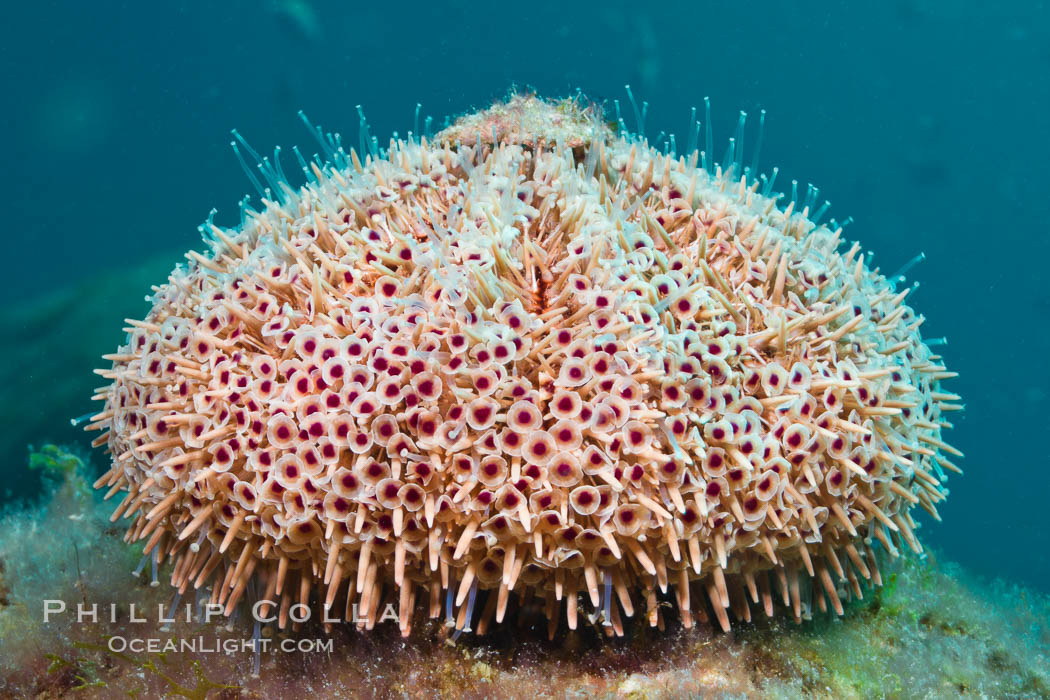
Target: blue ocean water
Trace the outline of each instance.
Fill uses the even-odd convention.
[[[739,110],[768,112],[762,162],[780,166],[782,180],[816,184],[838,218],[854,217],[846,237],[860,240],[886,272],[924,251],[927,259],[910,274],[922,284],[910,302],[928,318],[924,332],[950,340],[943,353],[967,406],[949,437],[964,453],[965,477],[952,479],[942,524],[924,518],[923,539],[984,576],[1004,576],[1050,591],[1045,498],[1050,492],[1047,353],[1050,295],[1044,282],[1050,246],[1050,78],[1050,18],[1045,2],[901,1],[867,5],[852,3],[459,3],[358,4],[312,0],[268,0],[257,2],[196,3],[38,2],[8,6],[0,32],[0,130],[5,136],[2,179],[7,307],[20,308],[61,287],[166,254],[173,261],[199,241],[196,228],[214,205],[221,223],[237,221],[237,202],[250,188],[228,146],[234,126],[259,147],[313,145],[296,114],[302,108],[315,122],[355,137],[359,103],[379,136],[410,130],[417,102],[437,120],[488,104],[514,85],[554,96],[581,90],[598,101],[625,100],[624,84],[649,103],[646,133],[675,132],[685,141],[690,107],[711,96],[717,140],[730,136]],[[24,436],[28,440],[75,439],[65,420],[91,407],[38,399],[92,365],[40,368],[34,360],[10,382],[16,412],[53,418],[54,429]],[[24,453],[10,453],[0,466],[6,488],[25,496]],[[30,327],[7,327],[0,331],[13,358]],[[64,345],[87,342],[75,334],[58,335]],[[113,315],[112,345],[120,339],[120,316]]]

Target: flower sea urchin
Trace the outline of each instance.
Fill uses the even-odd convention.
[[[624,616],[663,624],[657,595],[670,589],[683,625],[713,612],[723,630],[760,602],[768,616],[781,604],[798,620],[805,600],[842,612],[842,596],[861,595],[860,578],[880,583],[872,543],[919,550],[911,506],[936,512],[953,449],[942,441],[943,413],[960,407],[938,385],[950,376],[917,332],[922,320],[904,302],[908,292],[867,267],[857,245],[839,253],[840,231],[815,224],[803,202],[779,208],[775,196],[736,164],[698,169],[698,152],[678,158],[606,129],[592,109],[518,96],[425,139],[398,140],[361,158],[323,137],[330,162],[304,165],[310,181],[294,192],[267,160],[260,167],[275,192],[235,230],[206,226],[207,254],[192,253],[155,292],[147,319],[133,322],[97,396],[106,407],[92,419],[114,461],[97,486],[127,493],[112,516],[131,518],[128,540],[143,540],[155,562],[170,560],[176,590],[207,587],[229,615],[249,590],[286,625],[292,603],[320,604],[349,615],[355,603],[373,626],[380,601],[395,603],[406,635],[419,608],[464,630],[482,631],[531,599],[544,604],[552,635],[563,614],[575,629],[580,606],[598,611],[606,627],[622,635]]]

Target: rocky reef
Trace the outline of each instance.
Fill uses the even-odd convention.
[[[624,639],[608,639],[598,623],[547,642],[542,613],[484,637],[464,633],[454,645],[441,623],[419,627],[409,641],[401,639],[396,624],[377,624],[373,633],[361,634],[351,624],[305,624],[288,636],[294,646],[314,646],[313,651],[279,651],[280,633],[263,628],[261,637],[273,641],[254,674],[255,655],[249,650],[211,651],[252,638],[252,623],[243,615],[229,623],[178,620],[166,627],[159,619],[157,605],[167,610],[172,602],[168,586],[151,586],[149,567],[133,576],[140,554],[123,543],[99,496],[90,493],[91,469],[76,451],[50,446],[33,452],[30,463],[47,474],[48,495],[37,504],[9,508],[0,518],[0,696],[22,698],[182,697],[186,698],[429,697],[721,697],[1046,697],[1050,691],[1050,598],[1008,583],[983,581],[930,553],[924,560],[909,555],[884,564],[884,586],[849,605],[843,618],[815,610],[803,624],[777,619],[736,625],[730,635],[703,625],[691,631],[630,626]],[[121,646],[132,639],[195,640],[197,651],[135,652]],[[45,600],[65,602],[68,609],[44,622]],[[97,621],[76,618],[76,604],[98,605]],[[135,603],[142,622],[132,622],[128,604]],[[162,568],[158,578],[172,576]]]

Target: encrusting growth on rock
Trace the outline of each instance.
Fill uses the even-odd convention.
[[[114,463],[95,486],[125,494],[112,517],[130,519],[127,541],[143,540],[154,562],[171,562],[171,583],[179,592],[206,587],[228,615],[244,599],[272,601],[261,608],[285,628],[292,604],[329,606],[329,617],[349,617],[354,606],[374,626],[381,602],[396,606],[404,635],[423,611],[464,631],[483,632],[524,606],[542,606],[553,634],[561,619],[575,629],[586,609],[613,634],[632,616],[658,626],[673,607],[685,627],[712,616],[728,631],[730,616],[749,621],[753,604],[770,616],[781,606],[798,620],[809,603],[841,613],[844,597],[862,596],[862,582],[881,583],[872,545],[919,550],[913,505],[935,514],[955,450],[942,441],[946,412],[961,408],[939,383],[951,375],[918,334],[923,319],[904,303],[908,290],[868,268],[857,244],[839,253],[840,232],[814,223],[803,201],[779,209],[775,196],[735,163],[698,169],[699,152],[675,158],[632,136],[612,134],[593,109],[517,96],[427,139],[395,140],[362,156],[321,135],[329,162],[302,163],[310,181],[297,191],[286,184],[278,164],[262,158],[259,169],[273,189],[237,229],[204,225],[207,253],[192,253],[155,292],[147,319],[129,322],[127,342],[99,373],[111,383],[96,392],[105,407],[91,419]],[[671,609],[658,602],[670,590]]]

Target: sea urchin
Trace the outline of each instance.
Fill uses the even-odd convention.
[[[172,561],[171,583],[180,591],[205,587],[229,615],[248,592],[285,627],[292,604],[324,605],[348,616],[355,605],[371,628],[381,601],[395,604],[406,635],[418,610],[479,633],[514,610],[539,602],[553,632],[563,614],[574,629],[584,608],[617,634],[637,611],[651,624],[664,624],[658,592],[671,590],[680,621],[749,619],[752,602],[771,615],[781,603],[798,620],[808,600],[841,613],[843,596],[861,596],[861,579],[881,582],[873,544],[919,550],[911,506],[936,512],[953,449],[941,440],[945,412],[961,408],[938,384],[950,375],[918,333],[923,319],[904,303],[909,290],[868,268],[857,244],[840,253],[840,232],[818,224],[803,201],[779,207],[771,185],[743,170],[733,152],[722,166],[698,167],[698,151],[679,158],[605,126],[595,107],[516,96],[428,138],[394,139],[384,151],[367,142],[363,156],[318,133],[329,160],[303,163],[309,182],[296,191],[286,184],[276,161],[259,160],[267,195],[235,230],[205,225],[206,254],[192,253],[155,292],[145,321],[129,321],[128,340],[100,374],[112,382],[95,395],[106,407],[91,419],[114,461],[97,486],[127,493],[112,517],[132,518],[127,540],[144,540],[154,562]]]

